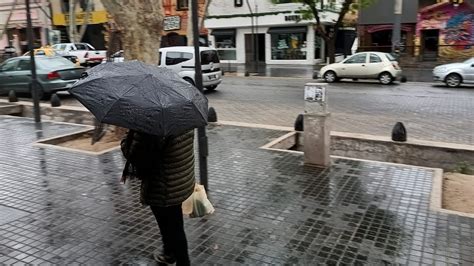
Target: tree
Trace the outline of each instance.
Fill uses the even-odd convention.
[[[113,17],[114,22],[121,34],[122,43],[124,52],[124,58],[127,60],[139,60],[146,63],[158,65],[158,52],[161,42],[163,16],[162,0],[101,0],[107,12]]]
[[[329,59],[331,63],[335,62],[335,45],[336,37],[340,28],[343,26],[345,15],[351,12],[356,12],[361,8],[371,5],[371,4],[377,0],[343,0],[340,8],[338,11],[338,18],[334,21],[334,25],[327,30],[321,22],[320,16],[320,12],[329,7],[335,7],[337,2],[342,2],[339,0],[327,0],[325,5],[324,0],[291,0],[292,2],[304,4],[301,9],[302,19],[309,20],[315,19],[316,23],[314,26],[320,37],[324,39],[327,45]],[[275,3],[278,3],[282,0],[271,0]]]

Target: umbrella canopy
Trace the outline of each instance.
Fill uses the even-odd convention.
[[[145,133],[161,136],[178,136],[191,129],[202,126],[207,125],[208,100],[202,93],[171,70],[147,64],[137,61],[128,61],[126,62],[101,64],[87,71],[85,77],[81,79],[70,88],[69,92],[85,106],[100,122],[119,126]]]

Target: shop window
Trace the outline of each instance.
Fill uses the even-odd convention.
[[[189,6],[188,5],[189,1],[188,3],[189,0],[177,0],[177,10],[187,10]]]
[[[323,40],[321,37],[316,35],[315,38],[314,44],[315,54],[315,59],[320,59],[321,57],[322,44]]]
[[[272,60],[306,60],[306,33],[271,33],[271,46]]]
[[[235,34],[220,35],[219,33],[219,35],[215,35],[215,46],[219,54],[219,58],[222,60],[236,60],[236,49],[235,38]]]

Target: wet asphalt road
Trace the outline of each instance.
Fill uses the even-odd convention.
[[[408,82],[384,86],[375,81],[349,81],[327,85],[329,109],[332,114],[333,124],[333,130],[357,133],[384,135],[390,134],[392,126],[399,120],[406,124],[409,136],[429,140],[469,144],[474,144],[474,124],[471,119],[474,115],[474,86],[469,86],[453,89],[434,83]],[[315,81],[311,79],[298,78],[254,77],[239,77],[226,75],[222,84],[213,92],[206,92],[210,105],[216,108],[219,120],[253,123],[283,126],[292,126],[297,115],[304,112],[303,91],[305,83]],[[60,97],[63,105],[81,105],[66,93],[61,93]]]

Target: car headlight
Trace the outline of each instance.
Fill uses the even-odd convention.
[[[445,67],[436,67],[435,66],[434,71],[439,72],[446,72],[447,70],[447,68]]]

